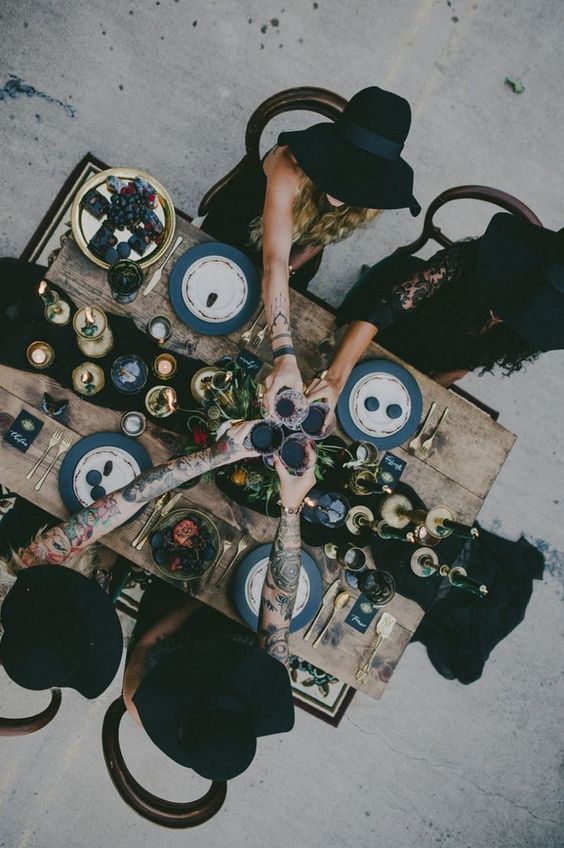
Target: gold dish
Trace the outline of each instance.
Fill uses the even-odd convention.
[[[99,219],[81,207],[81,201],[90,190],[97,189],[107,200],[111,195],[106,186],[106,179],[111,176],[124,180],[132,180],[139,177],[148,181],[156,190],[158,203],[154,211],[164,224],[163,239],[159,245],[150,244],[141,258],[134,250],[130,255],[141,268],[147,268],[164,256],[173,239],[175,230],[175,211],[171,196],[163,186],[148,173],[138,169],[122,167],[104,170],[91,176],[78,190],[73,200],[71,211],[71,227],[74,238],[81,251],[92,261],[100,267],[109,268],[109,264],[94,254],[89,247],[89,241],[106,219],[105,213]],[[132,232],[128,229],[115,232],[121,240],[127,241]]]
[[[209,534],[214,550],[213,557],[206,560],[203,570],[197,574],[191,574],[186,571],[172,571],[169,565],[159,564],[155,558],[153,547],[149,538],[149,545],[153,562],[157,570],[166,577],[170,579],[182,581],[202,579],[210,569],[214,567],[220,557],[220,540],[218,528],[209,515],[195,509],[182,508],[177,510],[173,510],[160,519],[152,530],[150,535],[167,530],[183,519],[188,519],[195,516],[206,529]]]

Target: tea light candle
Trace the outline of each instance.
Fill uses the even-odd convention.
[[[131,411],[124,414],[121,419],[120,424],[121,429],[124,434],[134,437],[137,437],[145,431],[146,427],[146,419],[142,412]]]
[[[159,315],[150,319],[147,326],[148,333],[160,346],[172,335],[172,328],[171,323],[167,317]]]
[[[171,379],[175,374],[177,370],[177,363],[175,358],[172,354],[164,353],[156,357],[153,363],[153,373],[158,377],[165,380]]]
[[[54,350],[47,342],[37,341],[30,344],[26,353],[29,364],[39,370],[49,367],[54,362]]]

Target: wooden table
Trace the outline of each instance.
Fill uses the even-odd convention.
[[[434,399],[440,412],[447,405],[451,412],[426,463],[409,455],[402,446],[393,452],[408,462],[402,479],[414,488],[427,504],[448,503],[462,522],[470,523],[475,519],[516,438],[476,407],[404,364],[416,378],[422,392],[425,410]],[[152,314],[165,314],[172,320],[173,334],[167,348],[212,362],[224,355],[237,353],[241,330],[226,337],[203,336],[188,329],[173,313],[167,296],[168,274],[177,257],[195,243],[209,240],[205,234],[182,219],[177,219],[177,231],[185,240],[167,266],[160,283],[147,298],[140,295],[133,303],[123,307],[112,300],[103,270],[87,260],[69,237],[46,277],[67,292],[79,307],[97,302],[109,312],[126,314],[143,330]],[[0,441],[1,479],[6,486],[61,519],[67,514],[58,492],[57,465],[38,494],[33,489],[33,481],[27,481],[24,474],[43,450],[56,423],[38,411],[44,390],[69,399],[69,423],[75,439],[106,429],[117,430],[121,413],[89,404],[42,374],[17,371],[0,365],[0,409],[15,416],[23,406],[45,421],[44,430],[25,456]],[[348,608],[316,650],[297,633],[290,636],[290,650],[353,686],[358,686],[354,676],[374,637],[374,622],[363,636],[342,623]],[[315,372],[329,364],[339,339],[332,315],[300,294],[291,292],[294,341],[303,377],[308,380]],[[236,542],[246,530],[260,543],[273,540],[277,522],[231,502],[213,483],[201,482],[184,496],[187,502],[213,514],[219,520],[221,536]],[[421,606],[398,594],[386,608],[398,620],[391,637],[381,645],[369,681],[361,690],[377,699],[383,694],[390,671],[394,669],[424,614]],[[154,569],[147,547],[139,553],[129,545],[146,516],[146,512],[104,538],[104,545],[150,571]],[[227,580],[219,589],[213,580],[195,589],[196,596],[232,618],[239,619],[230,599]],[[169,457],[171,451],[159,438],[159,426],[151,421],[140,440],[156,465]],[[317,548],[311,551],[319,565],[326,584],[340,574],[338,567]],[[367,356],[401,361],[374,343]],[[256,353],[266,360],[271,360],[267,342]],[[216,569],[219,576],[223,563]]]

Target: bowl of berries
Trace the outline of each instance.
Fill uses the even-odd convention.
[[[142,268],[146,268],[161,258],[171,243],[175,228],[175,213],[172,199],[164,187],[147,173],[132,168],[113,168],[92,175],[78,190],[73,201],[71,212],[71,227],[75,241],[86,256],[101,267],[108,268],[120,260],[129,259],[134,261]]]
[[[197,510],[180,509],[172,511],[160,520],[149,537],[150,548],[153,561],[157,569],[167,577],[182,581],[200,579],[217,561],[220,545],[218,529],[209,516]]]

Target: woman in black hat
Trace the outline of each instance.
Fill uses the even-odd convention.
[[[292,695],[288,672],[288,637],[301,566],[300,512],[303,499],[315,483],[315,453],[310,450],[310,467],[301,477],[291,476],[279,461],[275,460],[280,480],[281,517],[262,590],[257,638],[235,622],[160,582],[154,583],[144,595],[134,636],[135,644],[124,675],[123,696],[129,712],[162,751],[175,761],[212,780],[229,780],[243,772],[254,758],[257,737],[291,730],[294,722]]]
[[[345,238],[357,227],[373,219],[380,209],[409,208],[414,216],[421,210],[413,195],[413,171],[400,155],[410,127],[411,111],[405,99],[375,86],[359,91],[348,103],[341,117],[335,122],[320,123],[302,131],[281,133],[275,146],[258,166],[252,163],[217,195],[202,225],[203,229],[218,239],[252,251],[263,268],[263,294],[274,359],[274,369],[266,381],[265,404],[271,410],[277,390],[286,386],[301,390],[302,382],[292,343],[288,286],[289,275],[293,275],[293,286],[304,291],[316,268],[315,259],[325,245]]]
[[[339,324],[349,323],[345,336],[325,377],[314,379],[309,388],[308,398],[326,397],[333,407],[353,368],[376,335],[378,343],[447,387],[470,370],[490,371],[498,365],[508,376],[544,351],[564,348],[564,231],[554,232],[507,213],[496,213],[483,236],[456,243],[425,261],[411,256],[393,255],[368,270],[345,299],[337,315]]]
[[[106,495],[59,525],[38,534],[28,546],[14,554],[11,561],[0,560],[0,596],[5,595],[0,611],[2,638],[0,642],[0,661],[11,678],[26,689],[42,689],[54,686],[74,688],[88,698],[96,697],[110,685],[119,665],[123,646],[121,628],[110,599],[94,581],[86,577],[85,550],[96,541],[125,522],[150,500],[213,468],[257,455],[244,441],[255,422],[249,422],[231,428],[209,449],[175,459],[144,472],[123,489]],[[56,564],[69,568],[55,568]]]

